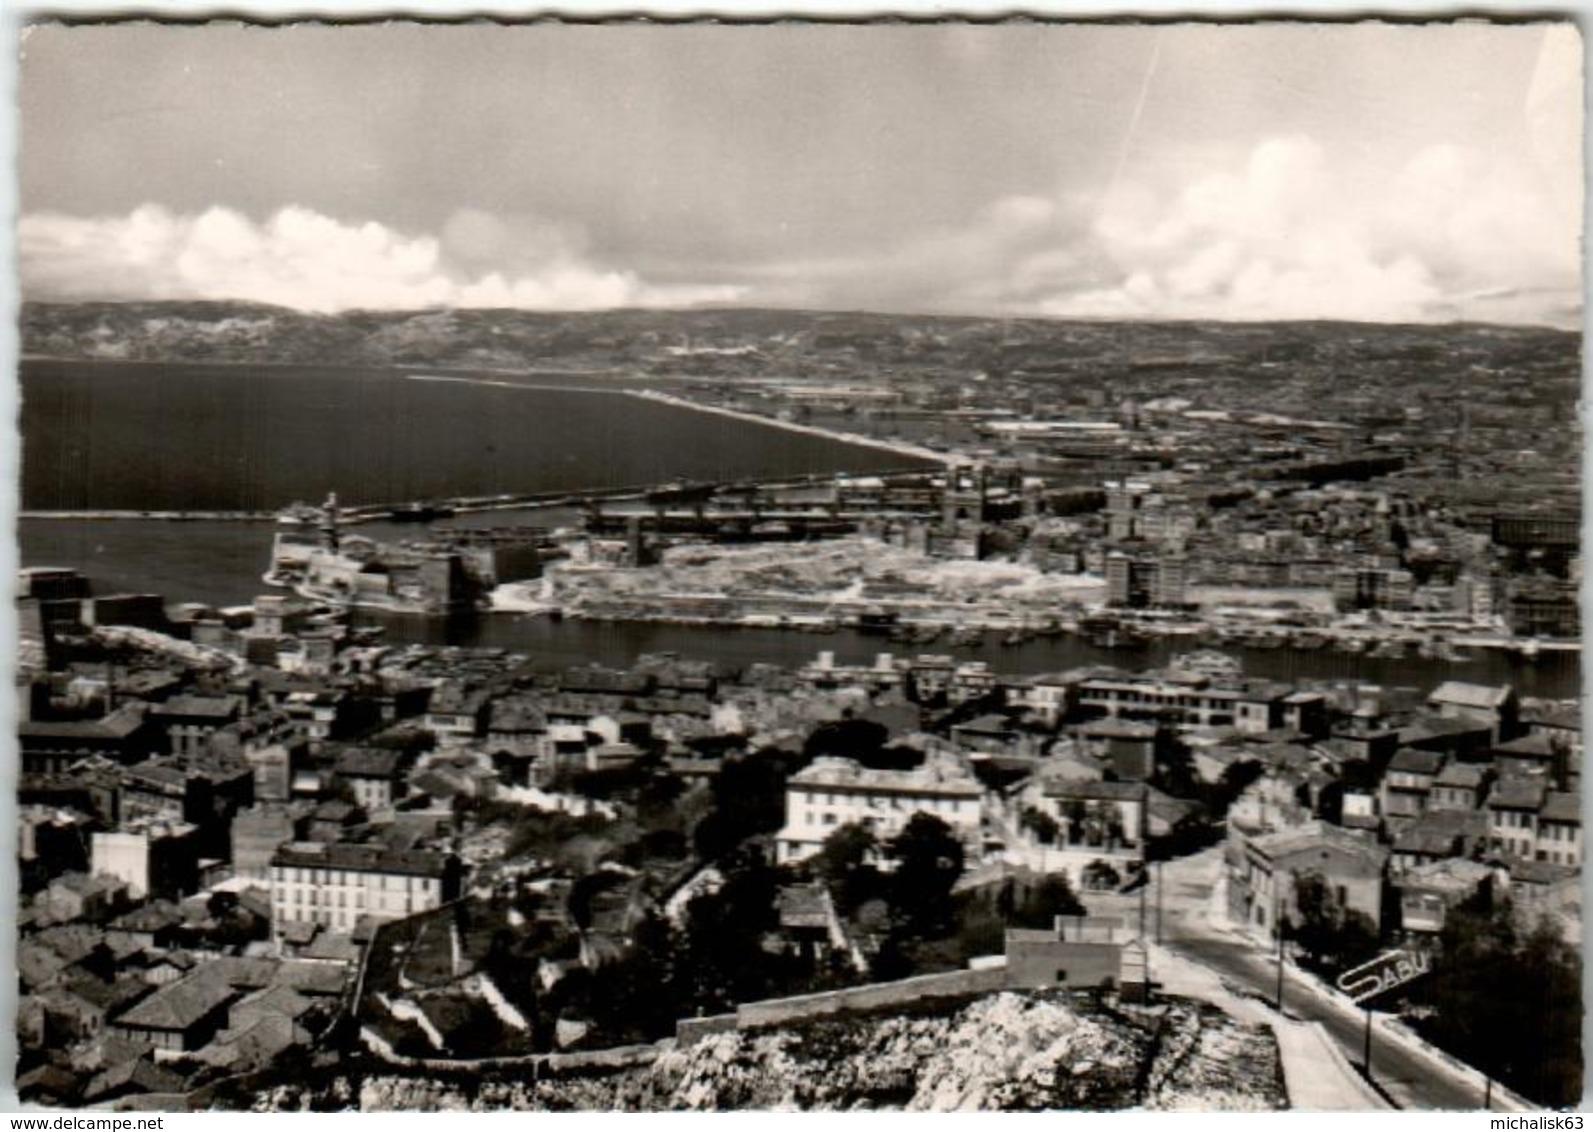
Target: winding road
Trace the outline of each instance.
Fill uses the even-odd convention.
[[[1269,1005],[1276,1002],[1278,975],[1276,955],[1229,927],[1214,905],[1223,862],[1220,847],[1163,864],[1159,883],[1153,870],[1145,901],[1145,935],[1157,936],[1157,887],[1160,883],[1160,935],[1163,946],[1216,972],[1236,993],[1256,998]],[[1484,1103],[1483,1089],[1428,1053],[1395,1041],[1374,1025],[1371,1077],[1387,1098],[1403,1109],[1479,1111]],[[1292,969],[1285,974],[1284,1009],[1286,1016],[1320,1024],[1353,1065],[1363,1063],[1365,1013],[1303,984]],[[1118,915],[1137,932],[1141,904],[1139,892],[1122,895],[1091,894],[1087,899],[1091,914]]]

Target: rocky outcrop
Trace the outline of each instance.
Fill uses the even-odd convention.
[[[1120,1012],[1055,994],[1002,992],[936,1013],[908,1012],[826,1020],[768,1031],[715,1033],[686,1048],[666,1046],[648,1066],[529,1080],[512,1074],[450,1082],[420,1077],[376,1076],[363,1080],[357,1093],[362,1110],[820,1110],[883,1109],[917,1111],[1091,1109],[1267,1110],[1285,1107],[1275,1042],[1269,1029],[1241,1024],[1213,1007],[1180,1000],[1143,1013]]]

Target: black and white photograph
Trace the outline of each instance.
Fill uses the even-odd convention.
[[[1438,1112],[1534,1114],[1582,1102],[1583,35],[1562,19],[929,19],[887,20],[24,18],[15,34],[15,455],[6,492],[15,522],[15,1096],[25,1108],[87,1112]]]

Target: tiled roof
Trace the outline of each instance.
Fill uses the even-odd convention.
[[[229,1012],[229,1026],[247,1026],[251,1020],[267,1014],[295,1019],[313,1008],[314,1002],[289,986],[273,985],[233,1004]]]
[[[1572,708],[1549,707],[1523,709],[1520,719],[1526,725],[1548,727],[1556,729],[1582,730],[1582,718],[1580,710]]]
[[[198,968],[185,978],[162,987],[116,1019],[117,1024],[125,1027],[170,1031],[185,1031],[235,999],[238,993],[222,974],[207,965]]]
[[[1425,751],[1407,747],[1397,751],[1390,761],[1387,769],[1391,772],[1430,775],[1437,774],[1443,762],[1443,756],[1437,752]]]
[[[138,1000],[153,989],[151,985],[135,978],[122,978],[106,981],[91,975],[76,978],[67,983],[64,989],[86,1002],[107,1012],[112,1013]]]
[[[205,718],[219,720],[230,718],[239,713],[240,702],[237,696],[205,696],[186,694],[173,697],[153,709],[156,715],[164,717],[176,716]]]
[[[1495,809],[1528,810],[1537,811],[1542,804],[1546,790],[1545,784],[1538,779],[1506,778],[1496,784],[1488,799],[1488,807]]]
[[[1079,732],[1083,736],[1095,738],[1114,738],[1138,740],[1154,740],[1161,729],[1154,723],[1112,719],[1108,718],[1087,723],[1080,727]]]
[[[1494,745],[1493,752],[1518,757],[1527,757],[1548,758],[1554,756],[1555,750],[1551,738],[1541,733],[1536,733]]]
[[[114,1064],[93,1078],[84,1091],[84,1101],[91,1102],[103,1098],[130,1086],[133,1092],[169,1094],[182,1093],[187,1087],[183,1078],[154,1064],[145,1057],[137,1060]]]
[[[1388,850],[1367,838],[1318,820],[1311,820],[1295,828],[1283,830],[1253,838],[1250,845],[1273,860],[1319,849],[1323,850],[1334,849],[1361,858],[1369,865],[1379,868],[1387,858]]]
[[[1401,888],[1416,888],[1458,894],[1471,891],[1491,876],[1492,870],[1488,865],[1460,858],[1446,858],[1413,867],[1404,873],[1398,883]]]
[[[896,771],[866,768],[853,760],[825,757],[817,760],[790,778],[789,783],[812,787],[860,788],[888,792],[952,794],[976,797],[982,793],[977,781],[960,767],[928,762],[914,770]]]
[[[1424,828],[1419,825],[1411,825],[1399,833],[1395,839],[1393,848],[1396,853],[1438,857],[1448,857],[1457,852],[1459,836],[1454,832]]]
[[[346,751],[339,757],[333,771],[341,777],[391,778],[397,775],[401,761],[401,753],[391,750],[359,748]]]
[[[1512,884],[1534,884],[1549,885],[1576,875],[1578,869],[1545,861],[1518,859],[1509,862],[1507,867]]]
[[[1514,694],[1510,685],[1497,686],[1476,684],[1458,681],[1447,681],[1439,686],[1429,697],[1429,703],[1443,704],[1482,709],[1498,709]]]
[[[181,923],[183,918],[177,907],[168,901],[158,900],[126,913],[116,919],[111,926],[116,929],[127,932],[158,932],[175,926]]]
[[[1579,796],[1575,793],[1552,791],[1547,793],[1539,813],[1539,819],[1564,823],[1581,824],[1581,805]]]
[[[1484,780],[1487,772],[1485,767],[1474,764],[1463,763],[1456,761],[1448,764],[1441,770],[1435,780],[1435,786],[1460,787],[1474,789],[1480,786]]]
[[[1046,783],[1044,790],[1046,795],[1052,797],[1104,801],[1145,801],[1148,788],[1142,783],[1111,781],[1096,781],[1084,779],[1053,780]]]
[[[304,867],[434,877],[442,877],[448,866],[448,855],[422,850],[401,850],[378,845],[330,844],[311,842],[294,842],[279,848],[272,858],[272,866]]]

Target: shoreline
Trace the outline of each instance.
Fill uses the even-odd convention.
[[[955,453],[943,452],[906,442],[884,440],[817,426],[797,423],[742,410],[707,404],[687,398],[652,389],[616,391],[635,398],[721,416],[747,423],[756,424],[929,461],[944,467],[956,466],[967,461]]]
[[[1373,641],[1352,631],[1326,629],[1280,632],[1200,621],[1162,625],[1126,622],[1111,631],[1088,631],[1080,621],[1108,612],[1101,607],[1048,618],[1025,612],[1013,614],[959,610],[949,617],[940,605],[895,606],[889,628],[868,629],[856,611],[825,609],[822,602],[805,611],[770,612],[692,611],[668,608],[667,603],[632,602],[632,608],[586,608],[580,603],[551,602],[534,595],[541,583],[506,583],[492,590],[486,616],[549,618],[571,622],[776,630],[796,635],[825,635],[841,632],[863,632],[900,647],[992,643],[985,638],[998,638],[1004,646],[1053,637],[1079,638],[1101,647],[1130,654],[1157,641],[1184,642],[1191,650],[1268,649],[1331,653],[1385,660],[1422,659],[1464,664],[1478,654],[1493,652],[1518,656],[1529,662],[1537,657],[1581,653],[1580,640],[1471,635],[1446,639],[1446,653],[1429,653],[1417,638],[1396,636]]]
[[[888,453],[947,467],[963,462],[958,456],[903,442],[889,441],[708,404],[654,389],[606,388],[530,384],[482,376],[479,370],[473,373],[443,374],[394,371],[396,377],[407,380],[541,391],[559,391],[603,395],[618,395]],[[343,509],[340,521],[350,525],[386,520],[394,510],[419,503],[445,506],[456,515],[509,510],[537,510],[639,499],[667,484],[631,484],[607,487],[496,493],[491,495],[369,503]],[[98,508],[83,509],[19,508],[17,520],[44,521],[276,522],[292,504],[271,511]],[[859,477],[928,474],[934,469],[926,468],[919,472],[900,469],[869,473],[840,471],[794,476],[750,477],[731,486],[762,484],[775,487]],[[536,376],[532,371],[511,371],[518,376]]]

